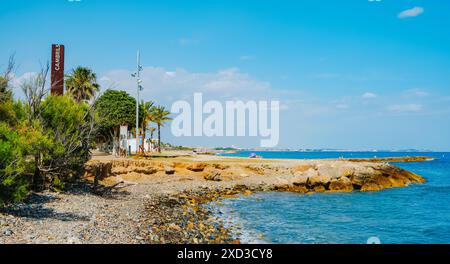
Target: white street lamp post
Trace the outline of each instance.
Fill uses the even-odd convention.
[[[137,89],[136,108],[136,154],[140,153],[139,152],[139,97],[140,91],[142,88],[141,84],[142,80],[140,78],[140,73],[142,70],[143,69],[141,65],[140,64],[140,52],[138,49],[137,54],[137,72],[131,75],[136,78],[137,85]]]

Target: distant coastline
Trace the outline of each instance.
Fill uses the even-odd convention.
[[[409,152],[424,153],[428,152],[437,153],[445,153],[450,151],[442,151],[422,149],[395,149],[391,150],[379,149],[366,149],[368,150],[361,149],[357,150],[349,149],[293,149],[289,148],[285,149],[282,148],[278,149],[270,149],[250,148],[213,148],[219,150],[223,150],[246,151],[250,151],[273,152],[390,152],[394,153],[403,152]]]

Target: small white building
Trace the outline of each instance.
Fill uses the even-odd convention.
[[[125,140],[122,142],[121,143],[122,146],[126,144],[127,148],[126,149],[127,151],[133,153],[133,154],[136,153],[136,138],[130,138],[132,139]],[[152,145],[149,139],[146,139],[144,143],[144,147],[146,152],[152,152],[156,151],[157,144],[158,140],[157,139],[153,139],[152,141],[153,143]],[[142,145],[142,142],[140,142],[141,144],[139,145]]]

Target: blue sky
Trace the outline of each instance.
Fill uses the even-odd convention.
[[[63,0],[0,0],[0,24],[2,28],[0,46],[0,65],[5,64],[10,54],[15,52],[18,65],[17,83],[49,59],[51,43],[66,44],[66,70],[81,65],[92,67],[104,89],[111,87],[134,91],[133,80],[128,76],[135,66],[136,49],[141,49],[144,72],[144,97],[168,105],[181,98],[187,99],[196,91],[204,92],[206,98],[217,99],[236,98],[254,100],[263,98],[280,100],[282,105],[280,147],[305,148],[388,149],[416,148],[450,151],[450,2],[434,0],[385,0],[373,2],[367,0],[251,1],[146,1],[82,0],[78,2]],[[172,138],[166,129],[167,136],[173,143],[196,145],[231,145],[253,147],[258,145],[259,140],[251,138]]]

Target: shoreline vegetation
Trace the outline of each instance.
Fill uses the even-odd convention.
[[[64,93],[48,87],[54,88],[55,82],[49,84],[48,79],[51,68],[48,62],[38,73],[22,80],[18,84],[14,83],[15,59],[11,56],[4,72],[0,73],[0,208],[22,201],[28,197],[30,192],[55,191],[62,191],[74,181],[78,181],[84,172],[84,166],[91,158],[91,150],[100,150],[120,156],[125,156],[131,151],[123,140],[133,138],[142,138],[142,143],[135,149],[139,154],[149,150],[161,152],[161,148],[168,146],[161,141],[161,130],[171,118],[165,107],[150,101],[138,101],[125,91],[108,89],[97,96],[100,90],[96,74],[90,68],[79,66],[58,81],[66,84]],[[23,98],[14,97],[17,88],[22,90]],[[127,131],[135,132],[119,134],[120,128],[128,125]]]
[[[322,192],[378,191],[389,188],[404,187],[414,183],[422,183],[426,180],[418,175],[386,163],[386,159],[359,159],[355,161],[336,159],[314,160],[253,159],[204,155],[188,156],[182,151],[179,156],[171,152],[170,157],[121,159],[110,156],[95,156],[87,164],[83,181],[73,186],[76,191],[56,193],[47,192],[33,194],[26,203],[16,204],[0,212],[0,243],[7,243],[151,243],[192,244],[215,243],[239,244],[240,240],[232,226],[225,228],[223,222],[205,205],[211,202],[243,196],[248,196],[256,192],[268,192],[272,191],[295,192],[304,195]],[[398,161],[427,161],[427,157],[388,158]],[[95,189],[98,194],[92,194],[91,189]]]

